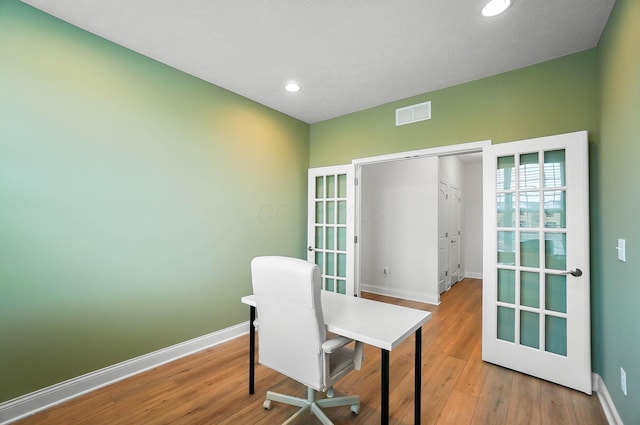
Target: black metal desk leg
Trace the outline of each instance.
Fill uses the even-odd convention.
[[[255,362],[255,328],[254,324],[256,316],[256,309],[254,306],[250,306],[250,333],[249,362],[249,394],[254,394]]]
[[[415,332],[415,341],[416,345],[415,350],[415,365],[414,367],[415,379],[414,398],[415,396],[414,405],[414,424],[419,425],[421,422],[421,366],[422,338],[421,327]]]
[[[381,348],[381,356],[382,360],[381,369],[381,425],[388,425],[389,421],[389,351]]]

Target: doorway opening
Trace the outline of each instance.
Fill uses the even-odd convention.
[[[358,292],[363,291],[437,305],[440,301],[440,294],[465,277],[482,278],[482,148],[492,142],[484,141],[362,159],[353,161],[358,182],[356,189],[356,232],[358,239],[355,250],[355,284]]]

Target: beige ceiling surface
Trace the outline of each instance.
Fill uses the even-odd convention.
[[[23,0],[28,4],[79,27],[154,59],[306,122],[313,123],[382,104],[530,65],[587,49],[597,45],[615,0],[515,0],[506,14],[486,19],[480,13],[486,0],[106,0]],[[294,94],[282,90],[288,80],[298,80],[303,90]]]

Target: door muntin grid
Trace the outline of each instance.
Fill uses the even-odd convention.
[[[503,341],[563,356],[567,356],[567,288],[566,275],[561,274],[566,268],[566,248],[567,244],[566,221],[566,185],[565,154],[563,150],[538,151],[498,157],[496,173],[497,254],[497,338]]]
[[[322,275],[322,286],[324,290],[346,294],[347,288],[347,174],[342,172],[337,174],[320,175],[315,177],[315,222],[314,226],[315,238],[315,262],[320,268]]]

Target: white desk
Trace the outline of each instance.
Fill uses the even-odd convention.
[[[382,353],[381,372],[381,423],[387,425],[389,418],[389,353],[414,332],[416,345],[415,350],[415,397],[414,410],[415,424],[420,424],[421,390],[421,328],[432,317],[430,312],[359,298],[322,291],[322,305],[325,323],[328,331],[343,336],[380,348]],[[249,394],[254,394],[255,352],[255,330],[254,326],[256,301],[252,294],[241,298],[241,302],[250,306]]]

